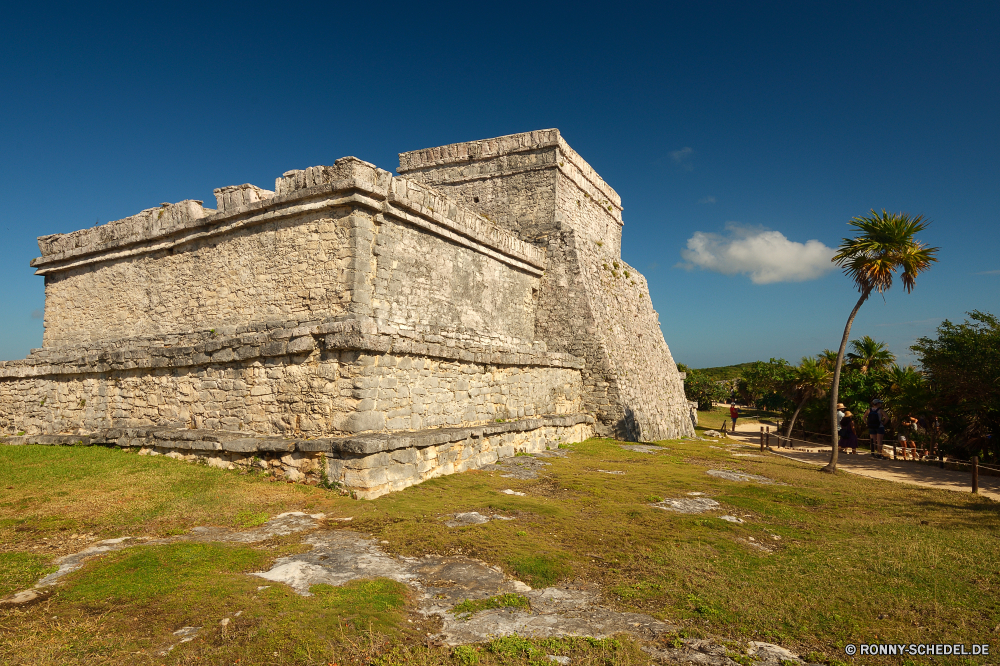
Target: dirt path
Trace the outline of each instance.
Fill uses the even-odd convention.
[[[838,459],[838,469],[867,477],[921,486],[967,493],[971,492],[971,472],[942,469],[936,466],[908,461],[875,459],[865,452],[854,455],[840,455]],[[830,447],[818,445],[808,450],[772,449],[770,453],[808,464],[827,465],[830,455]],[[749,423],[743,424],[738,422],[736,432],[731,434],[731,438],[759,448],[760,427],[767,423]],[[1000,502],[1000,477],[979,475],[979,494]],[[774,432],[775,428],[771,426],[769,431]]]

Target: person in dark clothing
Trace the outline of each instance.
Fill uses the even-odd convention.
[[[845,449],[849,448],[852,449],[852,454],[856,455],[858,440],[852,412],[845,410],[843,419],[841,420],[842,446]]]
[[[882,406],[882,401],[876,398],[872,401],[871,406],[865,415],[869,432],[872,448],[872,456],[876,457],[881,456],[883,451],[882,442],[885,431],[886,416]]]

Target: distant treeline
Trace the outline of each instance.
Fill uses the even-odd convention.
[[[739,364],[726,366],[697,369],[691,369],[692,371],[700,373],[710,381],[723,381],[741,378],[744,369],[753,365],[753,361]]]

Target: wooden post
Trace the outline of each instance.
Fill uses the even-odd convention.
[[[769,426],[765,428],[765,448],[770,448],[770,428]]]
[[[764,449],[764,428],[762,425],[760,428],[760,450],[763,451]]]
[[[973,456],[971,460],[972,460],[972,493],[978,493],[978,456]]]

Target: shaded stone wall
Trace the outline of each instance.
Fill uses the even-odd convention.
[[[533,212],[505,219],[507,228],[546,249],[547,269],[539,285],[538,306],[535,312],[535,337],[546,342],[548,348],[584,358],[583,387],[585,411],[596,415],[598,432],[625,439],[654,440],[693,434],[682,384],[653,309],[645,278],[621,260],[621,197],[553,130],[545,130],[400,154],[400,171],[409,178],[423,180],[485,214],[502,209]],[[530,174],[534,189],[524,189],[523,180]]]

